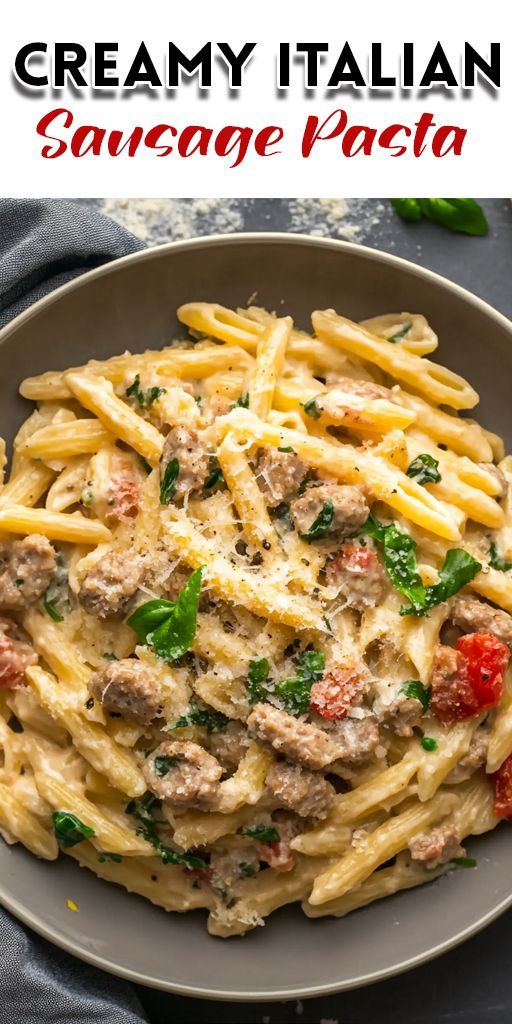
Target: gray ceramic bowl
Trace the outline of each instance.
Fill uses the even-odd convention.
[[[480,413],[483,423],[512,441],[509,407],[512,372],[512,324],[480,300],[444,279],[390,255],[344,243],[283,234],[254,234],[207,238],[171,244],[128,257],[91,272],[42,300],[0,333],[0,379],[2,383],[0,430],[9,440],[29,408],[16,394],[21,377],[106,356],[127,348],[136,351],[165,344],[178,330],[174,312],[179,303],[200,298],[233,306],[245,304],[254,292],[258,303],[291,313],[299,326],[308,327],[310,310],[333,306],[355,320],[385,311],[418,310],[428,317],[441,339],[439,359],[468,377],[482,394]],[[512,838],[503,825],[495,833],[470,842],[470,852],[478,857],[477,870],[456,872],[420,889],[400,894],[340,920],[307,920],[296,907],[273,914],[267,925],[244,937],[224,941],[207,936],[202,911],[187,916],[170,915],[77,867],[67,857],[50,865],[0,841],[0,901],[14,914],[51,941],[99,967],[141,983],[191,995],[227,999],[272,999],[316,995],[365,984],[395,974],[437,955],[483,927],[512,903],[510,864]],[[78,915],[66,909],[68,897],[80,906]]]

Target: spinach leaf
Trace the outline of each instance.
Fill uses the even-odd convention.
[[[449,866],[466,869],[473,868],[477,866],[477,860],[474,858],[464,856],[456,858],[449,862]]]
[[[221,732],[225,731],[231,721],[228,717],[217,711],[197,706],[191,706],[186,713],[180,716],[169,728],[172,730],[184,728],[191,725],[195,725],[206,729],[209,734]]]
[[[320,418],[322,409],[318,405],[316,397],[305,402],[303,406],[305,413],[311,418],[316,420]]]
[[[243,830],[242,834],[246,837],[265,842],[278,842],[280,838],[280,835],[276,828],[268,825],[261,824],[249,827]]]
[[[126,396],[134,399],[142,408],[149,408],[162,394],[166,393],[166,389],[161,387],[151,387],[145,390],[140,387],[140,376],[138,373],[132,383],[126,390]]]
[[[488,233],[489,226],[482,208],[473,198],[420,198],[418,199],[391,199],[392,203],[401,218],[407,221],[419,221],[422,216],[451,230],[468,234],[481,236]]]
[[[292,446],[288,445],[289,446],[278,446],[277,451],[281,453],[295,453],[295,451]]]
[[[315,540],[324,538],[330,532],[334,518],[334,506],[332,500],[328,499],[323,505],[318,515],[307,531],[300,534],[301,539],[309,543]]]
[[[214,464],[211,469],[207,478],[203,486],[206,491],[212,489],[222,482],[224,479],[222,470],[218,464]]]
[[[177,483],[180,471],[180,466],[177,457],[170,460],[165,469],[160,488],[160,504],[169,504],[175,493]]]
[[[406,322],[403,326],[392,335],[387,338],[387,342],[396,343],[406,337],[412,327],[412,322]]]
[[[126,812],[138,819],[140,824],[136,832],[153,846],[164,864],[174,864],[181,865],[191,868],[202,868],[207,867],[206,861],[196,855],[177,851],[162,843],[158,833],[158,824],[164,824],[153,817],[153,810],[160,808],[160,801],[152,793],[148,792],[141,797],[130,801],[126,808]]]
[[[60,847],[64,849],[70,848],[87,839],[95,836],[95,830],[84,823],[75,815],[66,811],[55,811],[52,815],[53,826],[56,837]]]
[[[249,407],[250,397],[249,392],[242,393],[234,404],[234,407],[240,407],[248,409]]]
[[[300,657],[296,675],[277,682],[274,689],[275,694],[281,701],[288,712],[294,715],[306,714],[310,709],[310,694],[312,683],[322,678],[325,667],[324,653],[311,649],[303,652]]]
[[[248,670],[248,698],[251,705],[266,700],[270,691],[266,684],[268,679],[270,669],[268,659],[264,657],[260,657],[250,660]]]
[[[43,600],[43,605],[47,613],[54,622],[61,622],[65,619],[59,612],[56,606],[55,601],[49,598],[49,590],[47,590],[44,595]]]
[[[439,472],[439,462],[432,456],[426,453],[422,453],[412,460],[407,470],[407,476],[411,478],[415,478],[418,484],[435,483],[441,481],[441,475]]]
[[[122,855],[116,853],[112,853],[104,851],[100,851],[98,854],[98,860],[100,863],[109,862],[121,863],[123,859]]]
[[[410,536],[402,531],[393,523],[386,525],[380,523],[370,514],[362,530],[383,545],[384,566],[394,587],[410,601],[411,607],[402,607],[400,611],[402,615],[409,614],[422,615],[455,594],[481,571],[482,565],[468,553],[461,549],[450,549],[447,553],[436,584],[425,587],[418,572],[416,556],[416,544]]]
[[[401,692],[405,693],[407,697],[417,699],[421,704],[424,712],[427,712],[430,702],[430,691],[418,680],[408,680],[401,685]]]
[[[166,864],[181,865],[190,869],[202,869],[208,867],[207,862],[202,858],[194,854],[186,852],[180,852],[160,843],[158,847],[158,851],[163,863]]]
[[[203,569],[198,567],[191,575],[181,591],[176,602],[158,599],[147,602],[137,608],[127,621],[137,634],[141,643],[150,646],[159,657],[170,662],[174,662],[189,650],[195,638],[197,626],[197,617]]]
[[[512,570],[512,562],[502,558],[499,554],[497,546],[495,542],[492,542],[489,551],[489,565],[493,568],[499,571],[506,572]]]

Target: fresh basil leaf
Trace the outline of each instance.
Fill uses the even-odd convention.
[[[153,599],[139,606],[127,620],[127,624],[136,632],[141,644],[146,644],[156,628],[167,620],[169,616],[175,609],[175,602],[163,599]]]
[[[321,409],[318,404],[316,398],[313,398],[304,403],[303,406],[305,413],[311,418],[316,420],[320,418],[321,414]]]
[[[221,732],[225,731],[230,723],[230,718],[217,711],[196,706],[191,706],[186,713],[180,716],[168,729],[172,730],[184,728],[191,725],[195,725],[206,729],[209,734]]]
[[[234,404],[234,407],[240,407],[248,409],[249,407],[250,397],[249,392],[242,393]]]
[[[403,615],[409,614],[422,615],[455,594],[481,571],[482,565],[468,553],[460,549],[449,549],[439,575],[439,582],[430,586],[424,586],[418,571],[416,556],[416,544],[410,536],[402,531],[393,523],[387,525],[380,523],[370,515],[362,528],[362,532],[366,533],[383,545],[384,564],[388,575],[394,587],[410,601],[411,607],[402,607],[399,612]]]
[[[430,702],[430,691],[418,680],[408,680],[401,685],[400,690],[408,697],[418,700],[421,704],[424,712],[427,712]]]
[[[332,500],[328,499],[324,504],[317,517],[307,531],[300,534],[301,539],[309,543],[315,540],[324,538],[330,532],[334,518],[334,506]]]
[[[126,396],[134,399],[142,408],[149,408],[162,394],[166,393],[166,388],[152,386],[144,391],[140,386],[140,376],[138,373],[132,383],[126,390]]]
[[[161,777],[165,777],[172,767],[176,767],[179,763],[179,759],[177,756],[159,755],[153,759],[153,768],[157,776]]]
[[[268,679],[270,668],[268,659],[264,657],[259,657],[250,660],[248,668],[248,698],[251,705],[266,700],[270,691],[266,684]]]
[[[422,212],[418,199],[408,198],[397,198],[389,200],[401,218],[407,222],[416,222],[420,220],[422,216]]]
[[[177,483],[180,471],[180,466],[177,458],[172,458],[166,466],[163,476],[160,489],[160,504],[169,504],[175,493]]]
[[[112,853],[104,851],[100,851],[98,854],[98,860],[100,863],[109,862],[121,863],[123,859],[122,855],[116,853]]]
[[[387,338],[387,342],[396,343],[406,337],[412,327],[412,322],[406,322],[403,326],[392,335]]]
[[[432,456],[426,453],[422,453],[412,460],[407,470],[407,475],[411,478],[415,478],[418,484],[437,483],[441,480],[441,475],[439,472],[439,462]]]
[[[406,221],[419,221],[422,216],[451,230],[472,235],[484,235],[488,233],[489,226],[482,208],[473,198],[420,198],[418,199],[391,199],[392,204],[402,219]]]
[[[265,842],[278,842],[280,838],[280,835],[276,828],[268,825],[261,824],[249,827],[243,830],[242,833],[245,837]]]
[[[473,198],[438,198],[434,199],[419,199],[422,214],[427,218],[453,231],[465,233],[471,235],[483,236],[488,233],[489,226],[482,208]]]
[[[65,619],[59,612],[54,601],[49,599],[48,590],[44,593],[43,601],[43,605],[47,613],[54,622],[61,622]]]
[[[421,745],[423,749],[429,752],[432,752],[436,750],[438,746],[437,742],[433,737],[423,736],[421,740]]]
[[[60,847],[64,849],[70,848],[85,840],[95,836],[95,830],[88,826],[75,815],[66,811],[55,811],[52,815],[53,826],[56,837]]]
[[[495,542],[492,542],[490,546],[488,562],[491,567],[499,571],[506,572],[512,570],[512,562],[502,558],[499,554],[497,546]]]
[[[274,692],[289,713],[295,715],[306,714],[310,709],[310,694],[312,683],[322,678],[325,667],[325,657],[323,653],[313,650],[306,650],[300,656],[296,675],[276,682]]]

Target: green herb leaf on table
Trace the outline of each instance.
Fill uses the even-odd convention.
[[[85,840],[95,836],[95,830],[83,822],[75,815],[70,812],[64,811],[55,811],[52,815],[52,819],[55,835],[60,847],[64,849],[70,848]]]
[[[412,327],[412,322],[407,322],[398,330],[392,335],[387,338],[387,342],[396,343],[403,339],[408,334]]]
[[[322,651],[306,650],[300,656],[296,674],[290,677],[275,683],[274,692],[289,713],[299,715],[307,713],[310,709],[310,693],[312,684],[323,677],[325,666],[325,657]]]
[[[196,706],[192,706],[169,727],[169,731],[172,731],[194,725],[206,729],[209,734],[223,732],[228,726],[230,722],[229,718],[220,712],[214,710]]]
[[[442,478],[438,468],[440,463],[432,456],[426,453],[422,453],[412,460],[407,470],[407,476],[416,479],[417,484],[438,483]]]
[[[165,469],[160,488],[160,504],[169,504],[174,496],[180,471],[180,466],[177,457],[170,460]]]
[[[318,515],[307,531],[300,534],[301,539],[309,543],[315,540],[321,539],[327,536],[331,529],[334,518],[334,504],[329,498],[323,505]]]
[[[408,680],[401,685],[400,690],[408,697],[418,700],[421,704],[424,712],[427,712],[430,702],[430,691],[418,680]]]
[[[492,542],[490,546],[488,562],[491,567],[499,571],[506,572],[512,570],[512,562],[500,557],[496,543]]]
[[[166,389],[161,387],[151,387],[145,390],[140,387],[140,376],[138,373],[132,383],[126,390],[126,396],[132,398],[143,408],[148,408],[159,398],[166,392]]]
[[[249,661],[248,672],[248,697],[250,705],[266,700],[270,692],[267,684],[270,669],[268,659],[264,657],[258,657]]]
[[[278,842],[280,838],[280,835],[276,828],[272,826],[260,824],[258,825],[251,826],[243,830],[242,833],[245,837],[264,842]]]
[[[417,199],[391,199],[392,204],[401,218],[406,221],[418,221],[423,217],[441,225],[453,231],[479,236],[488,234],[489,226],[482,207],[473,198],[421,198]]]
[[[197,626],[197,618],[203,569],[198,567],[191,575],[181,591],[176,602],[159,599],[152,600],[138,607],[134,613],[127,620],[128,625],[133,628],[142,644],[150,646],[159,657],[169,662],[174,662],[189,650],[195,638]]]

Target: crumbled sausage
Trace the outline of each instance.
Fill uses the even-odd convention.
[[[326,566],[326,580],[329,586],[336,588],[338,595],[346,601],[348,606],[363,611],[367,608],[376,606],[383,598],[387,589],[387,577],[374,549],[367,544],[344,543],[338,553]]]
[[[486,602],[473,597],[459,595],[455,598],[450,615],[451,620],[465,632],[492,633],[502,642],[512,648],[512,615],[500,609],[493,607]]]
[[[344,536],[349,536],[355,533],[365,522],[369,513],[369,508],[363,495],[356,487],[331,483],[324,483],[317,486],[308,487],[303,495],[292,500],[290,510],[296,527],[300,533],[306,533],[311,527],[327,502],[331,502],[333,506],[333,519],[329,532]]]
[[[339,758],[339,749],[335,741],[325,732],[313,725],[298,720],[286,712],[267,704],[260,703],[255,705],[247,721],[248,731],[262,742],[267,744],[293,762],[297,762],[313,769],[320,769]]]
[[[29,644],[12,635],[12,631],[17,629],[15,623],[7,619],[0,619],[0,688],[15,689],[22,682],[25,670],[30,665],[37,661],[37,656]]]
[[[464,854],[464,849],[460,846],[458,834],[454,825],[448,823],[437,827],[428,832],[421,833],[411,839],[408,844],[412,860],[423,862],[426,868],[431,870],[451,860]]]
[[[277,507],[281,502],[286,501],[296,493],[307,473],[308,468],[294,452],[281,452],[274,448],[265,448],[259,454],[256,469],[258,484],[265,498],[266,503],[270,508]]]
[[[158,798],[171,804],[205,809],[213,806],[218,795],[219,783],[222,773],[222,767],[213,756],[198,744],[187,741],[172,740],[161,743],[146,760],[142,770],[148,787]]]
[[[162,712],[162,697],[160,685],[148,668],[132,657],[110,662],[92,676],[88,685],[89,691],[107,710],[142,724],[148,724]]]
[[[297,765],[292,765],[284,763],[276,763],[271,766],[266,778],[266,784],[268,788],[281,805],[295,812],[302,818],[313,817],[320,820],[326,817],[333,803],[335,792],[334,788],[323,776]]]
[[[209,738],[209,750],[219,762],[225,771],[232,772],[236,770],[247,749],[249,738],[246,730],[241,723],[232,722],[226,730],[222,732],[213,732]]]
[[[362,718],[345,718],[335,724],[334,728],[330,735],[338,748],[338,758],[351,762],[357,762],[365,760],[373,753],[379,742],[379,731],[378,720],[374,714],[369,714]]]
[[[486,762],[489,743],[489,735],[486,729],[481,728],[477,730],[472,738],[468,751],[460,760],[457,765],[444,781],[450,784],[457,784],[467,780],[480,768],[484,766]]]
[[[142,557],[130,551],[109,552],[97,561],[86,574],[81,584],[78,596],[80,602],[87,612],[101,619],[116,615],[124,611],[129,601],[136,592],[144,574],[144,565]]]
[[[197,431],[190,427],[176,426],[169,431],[165,441],[161,463],[161,474],[163,479],[167,466],[171,460],[177,459],[179,466],[179,472],[174,493],[176,499],[184,498],[192,491],[201,488],[206,481],[209,471],[209,454],[200,441]]]
[[[380,717],[381,721],[392,729],[398,736],[409,737],[413,735],[413,728],[420,726],[423,713],[423,708],[421,702],[413,697],[409,697],[404,693],[400,693],[389,705],[383,708]]]
[[[38,534],[33,534],[21,539],[9,540],[0,544],[0,608],[15,611],[21,611],[41,597],[48,587],[56,566],[56,552],[47,538]]]

